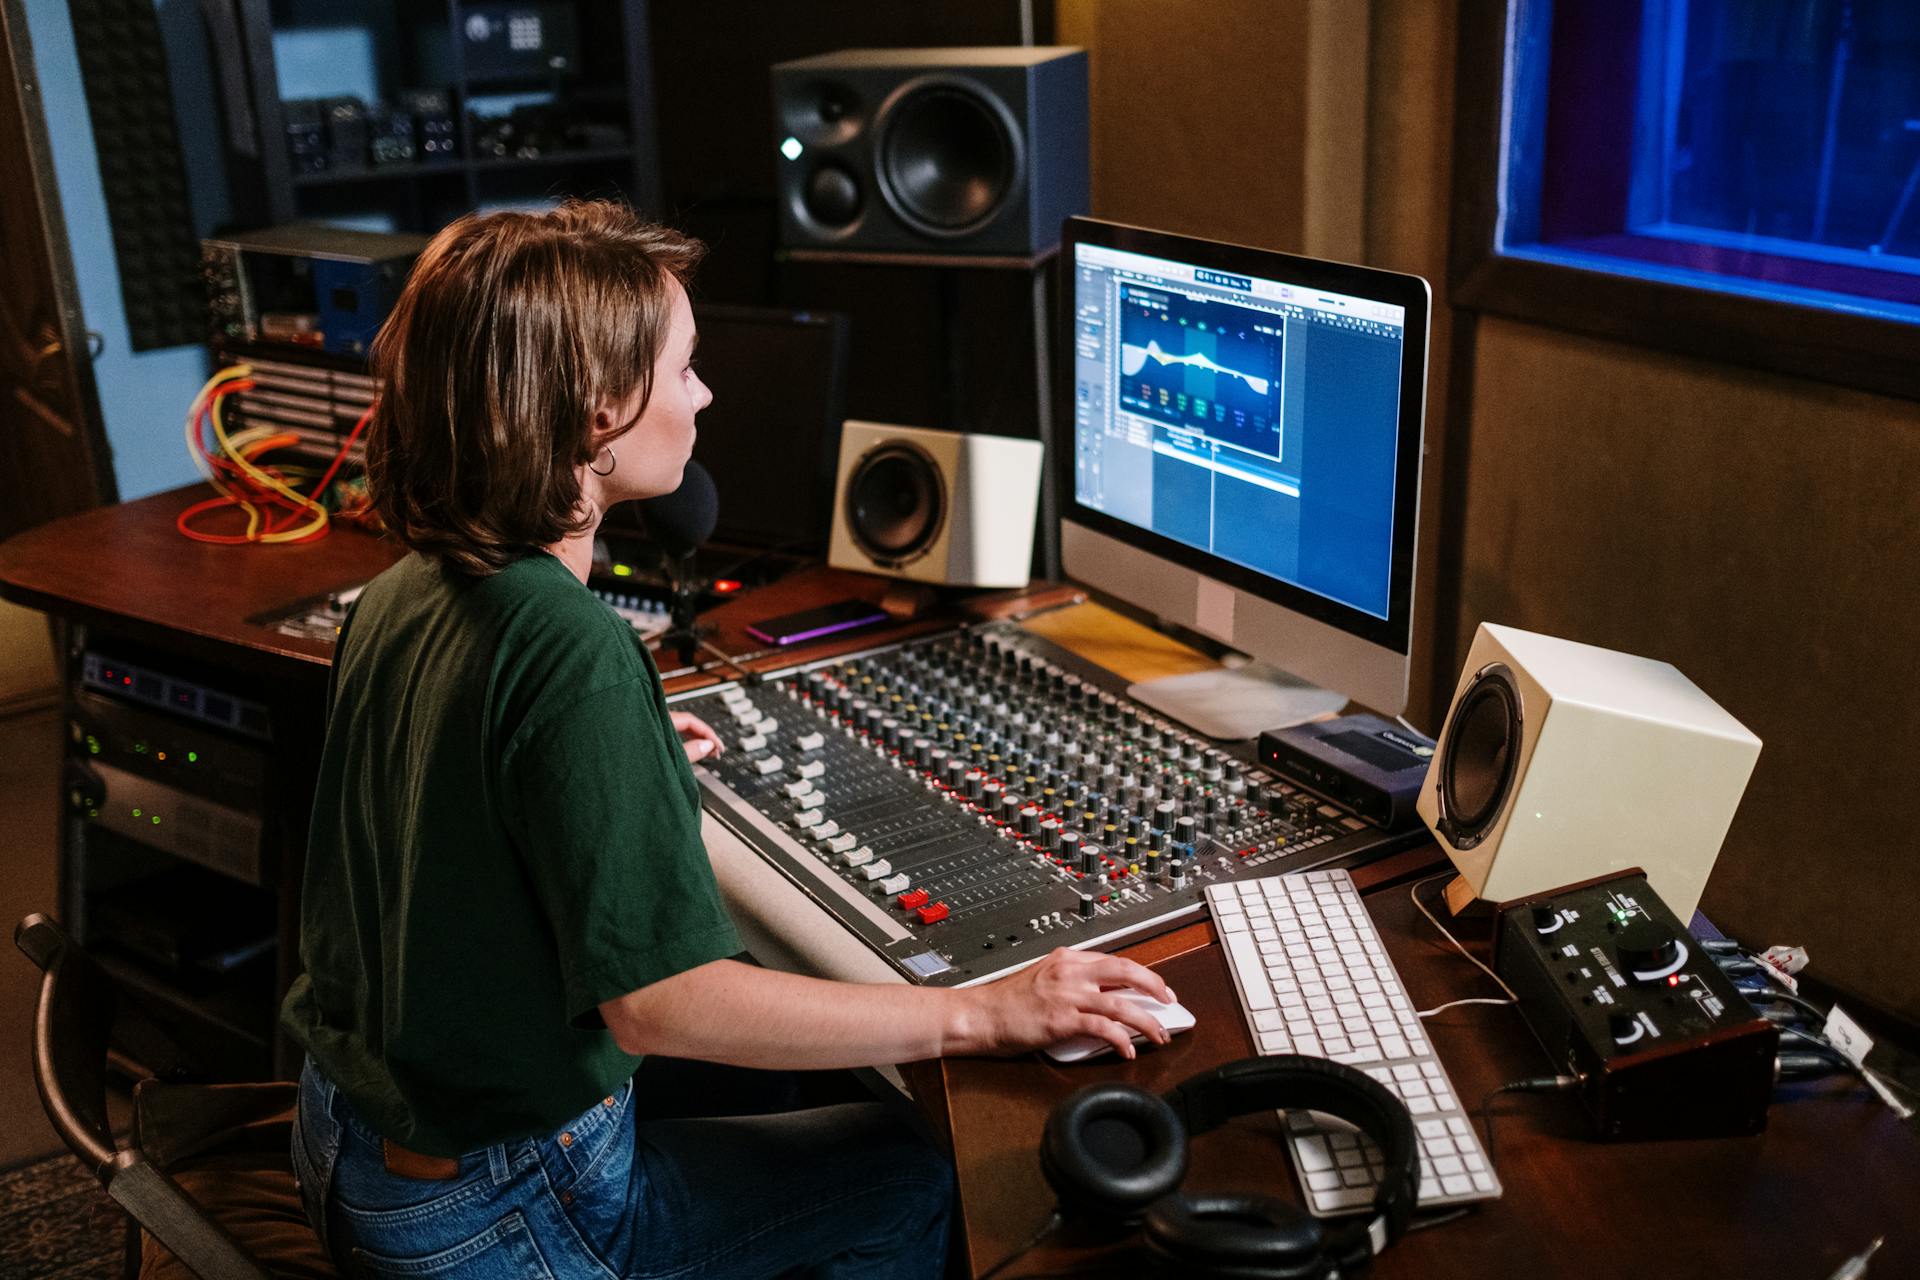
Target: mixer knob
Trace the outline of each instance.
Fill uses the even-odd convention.
[[[1287,798],[1284,793],[1276,790],[1268,790],[1265,796],[1265,807],[1268,813],[1275,815],[1283,814],[1287,807]]]
[[[1236,829],[1242,825],[1246,815],[1246,809],[1237,806],[1225,812],[1226,821],[1229,828]]]
[[[1155,805],[1153,810],[1154,824],[1158,828],[1170,830],[1178,813],[1178,806],[1173,800],[1164,800]]]
[[[1092,875],[1098,872],[1103,862],[1104,852],[1101,846],[1091,841],[1087,841],[1080,844],[1078,856],[1079,869],[1083,874]]]
[[[1196,836],[1197,824],[1193,818],[1183,816],[1175,821],[1172,828],[1172,838],[1175,843],[1180,845],[1191,846]]]
[[[1146,830],[1146,822],[1139,816],[1135,815],[1126,817],[1126,829],[1129,836],[1137,839],[1144,837]]]
[[[1204,815],[1201,821],[1202,829],[1209,835],[1215,834],[1220,830],[1221,815],[1216,812],[1209,812]]]
[[[1059,833],[1057,845],[1059,855],[1062,861],[1070,867],[1077,867],[1079,849],[1082,837],[1077,832],[1070,830],[1063,830]]]
[[[1635,1016],[1624,1012],[1614,1012],[1609,1015],[1608,1022],[1609,1034],[1617,1045],[1624,1045],[1640,1039],[1644,1033],[1644,1029]]]
[[[1622,966],[1631,980],[1642,983],[1661,981],[1683,964],[1687,953],[1683,944],[1670,930],[1644,917],[1636,917],[1615,936],[1615,945]]]
[[[1221,809],[1222,801],[1218,794],[1208,793],[1204,799],[1204,812],[1209,815],[1217,813]]]
[[[1078,913],[1081,918],[1092,918],[1096,912],[1096,902],[1092,894],[1083,893],[1079,895]]]
[[[967,765],[965,761],[957,758],[951,758],[946,761],[944,768],[946,782],[951,787],[958,788],[967,774]]]
[[[1038,832],[1040,821],[1040,811],[1032,805],[1027,805],[1019,810],[1017,816],[1018,824],[1021,834],[1031,837]]]
[[[1058,848],[1062,833],[1062,825],[1057,819],[1047,818],[1040,822],[1038,828],[1039,842],[1042,849],[1050,851]]]
[[[982,782],[981,775],[976,772],[967,772],[963,778],[963,786],[965,795],[969,800],[978,801],[982,795]]]

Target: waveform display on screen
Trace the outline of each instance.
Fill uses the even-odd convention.
[[[1131,284],[1121,289],[1118,400],[1129,411],[1276,459],[1281,454],[1280,403],[1284,338],[1281,317],[1244,307]]]
[[[1272,380],[1216,364],[1203,352],[1195,352],[1183,355],[1172,355],[1162,351],[1156,341],[1150,341],[1146,348],[1122,345],[1122,372],[1129,376],[1139,373],[1149,359],[1161,365],[1186,364],[1217,374],[1223,374],[1238,378],[1247,384],[1250,391],[1257,396],[1268,396]]]

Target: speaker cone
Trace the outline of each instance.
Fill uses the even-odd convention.
[[[857,219],[862,207],[861,190],[857,179],[846,169],[836,164],[825,164],[816,169],[807,179],[804,195],[804,202],[807,213],[824,226],[832,228],[846,227]]]
[[[1444,729],[1446,744],[1434,766],[1439,770],[1437,793],[1440,813],[1436,827],[1457,850],[1472,849],[1485,839],[1507,806],[1518,766],[1522,721],[1521,700],[1510,669],[1503,663],[1492,663],[1478,672],[1460,696]]]
[[[903,441],[883,444],[863,456],[855,466],[847,487],[847,528],[854,541],[869,558],[886,567],[898,567],[926,554],[941,531],[945,513],[945,489],[935,462],[920,449]]]
[[[924,234],[945,237],[963,236],[987,222],[1004,204],[1016,184],[1020,160],[1013,134],[994,102],[959,84],[938,84],[910,91],[884,114],[879,160],[880,175],[890,202],[901,219]]]

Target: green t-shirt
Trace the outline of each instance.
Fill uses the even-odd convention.
[[[741,950],[701,844],[698,788],[670,722],[655,668],[631,630],[552,555],[534,554],[485,579],[467,579],[416,553],[373,580],[356,603],[338,647],[303,885],[301,951],[306,973],[293,984],[282,1011],[287,1027],[372,1126],[408,1148],[445,1157],[558,1128],[631,1075],[639,1060],[618,1049],[596,1013],[598,1003]]]

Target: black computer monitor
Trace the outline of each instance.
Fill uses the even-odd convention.
[[[834,477],[845,405],[849,325],[844,313],[698,303],[693,309],[699,336],[695,366],[715,398],[699,416],[693,456],[711,474],[719,497],[715,542],[805,555],[825,553],[830,527]],[[616,527],[642,528],[637,504],[627,504],[611,518]]]
[[[1408,684],[1429,303],[1427,284],[1416,277],[1084,219],[1071,219],[1063,236],[1062,423],[1072,424],[1071,454],[1057,469],[1063,567],[1070,576],[1331,691],[1333,706],[1351,697],[1388,713],[1404,708]]]

